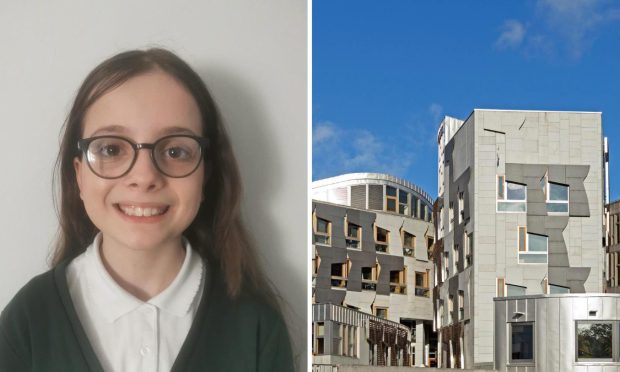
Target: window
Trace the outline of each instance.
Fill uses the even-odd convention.
[[[376,289],[378,275],[379,269],[379,265],[377,264],[373,267],[361,267],[362,283],[362,290],[370,290],[375,291]]]
[[[445,251],[443,254],[443,258],[444,276],[442,280],[443,281],[445,281],[449,276],[449,252]]]
[[[458,269],[458,263],[460,260],[459,248],[460,248],[458,244],[453,244],[453,272],[456,273],[457,273]]]
[[[403,247],[403,255],[406,256],[410,257],[414,257],[415,247],[415,236],[411,234],[404,230],[401,230]]]
[[[569,186],[557,183],[549,182],[547,184],[546,200],[547,212],[554,214],[567,214],[569,211]]]
[[[534,363],[534,334],[533,323],[510,323],[510,336],[511,340],[510,347],[510,363]]]
[[[425,297],[429,297],[430,295],[428,279],[428,271],[426,272],[415,272],[415,294],[416,296]]]
[[[506,293],[508,297],[513,296],[522,296],[526,295],[526,293],[527,287],[510,284],[506,284]]]
[[[399,214],[410,215],[409,211],[408,198],[408,193],[402,190],[398,190],[399,198]]]
[[[385,192],[386,197],[385,199],[386,211],[395,212],[396,212],[397,198],[397,189],[391,186],[386,186],[386,194]]]
[[[439,310],[437,316],[437,320],[438,328],[443,326],[444,309],[443,304],[443,300],[438,300],[438,308]]]
[[[331,284],[332,288],[346,288],[347,284],[348,275],[350,268],[350,261],[348,260],[344,263],[331,263]]]
[[[447,231],[452,231],[454,227],[454,213],[453,202],[450,202],[449,205],[449,230]]]
[[[612,361],[613,357],[612,352],[613,340],[619,337],[612,338],[612,328],[613,322],[593,321],[576,321],[576,335],[577,361]]]
[[[344,325],[344,346],[345,346],[343,355],[353,357],[357,357],[357,348],[358,350],[357,343],[358,345],[357,338],[357,327],[350,325]]]
[[[379,307],[375,306],[374,309],[374,315],[380,318],[387,319],[388,313],[388,309],[383,307]]]
[[[318,276],[318,272],[320,265],[321,261],[320,256],[317,255],[316,254],[312,260],[313,271],[312,276],[313,274],[313,284],[314,286],[314,281],[317,276]]]
[[[497,212],[526,212],[526,185],[508,181],[505,180],[504,176],[497,176],[498,183],[497,186]]]
[[[361,249],[361,243],[360,245],[362,228],[358,225],[354,224],[345,219],[345,225],[346,238],[345,240],[347,249],[348,248]]]
[[[320,355],[324,354],[324,322],[316,322],[314,328],[313,327],[314,337],[314,344],[313,353],[316,355]]]
[[[462,191],[458,193],[458,207],[459,217],[458,222],[459,224],[463,223],[465,219],[464,208],[464,192]]]
[[[570,288],[568,287],[550,284],[549,285],[549,293],[552,294],[566,294],[570,293]]]
[[[518,252],[519,250],[518,259],[520,264],[546,264],[548,256],[548,237],[543,235],[527,233],[527,228],[523,226],[518,226]]]
[[[443,206],[439,208],[438,219],[439,219],[438,223],[439,229],[439,238],[440,240],[443,236],[444,227],[443,222],[444,224],[443,213]]]
[[[469,234],[468,235],[466,231],[464,232],[463,241],[464,253],[465,259],[465,263],[464,268],[469,267],[472,263],[472,252],[473,238],[473,234]]]
[[[406,294],[406,266],[403,270],[397,271],[390,271],[390,293],[399,294]]]
[[[454,321],[454,297],[453,295],[449,295],[448,309],[449,321],[451,323],[455,322]]]
[[[313,218],[315,244],[326,245],[331,245],[331,222],[324,219],[318,217],[314,213]]]
[[[388,252],[389,240],[389,231],[381,228],[375,225],[375,246],[376,252],[380,252],[384,253]]]
[[[459,308],[458,319],[460,320],[464,320],[464,291],[460,290],[458,292],[458,304]]]
[[[434,238],[432,237],[427,236],[426,239],[427,251],[427,255],[429,259],[431,258],[432,254],[432,250],[434,242]]]

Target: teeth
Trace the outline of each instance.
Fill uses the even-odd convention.
[[[119,206],[122,211],[129,216],[146,217],[154,216],[159,215],[164,213],[166,209],[164,208],[150,208],[146,207],[144,208],[140,207],[126,206]]]

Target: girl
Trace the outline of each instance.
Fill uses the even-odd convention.
[[[288,371],[293,369],[288,335],[272,291],[259,268],[240,218],[240,178],[232,150],[213,101],[200,77],[181,59],[165,49],[124,52],[103,62],[88,75],[78,92],[66,124],[57,163],[60,179],[60,229],[50,271],[32,279],[11,301],[0,315],[0,371]]]

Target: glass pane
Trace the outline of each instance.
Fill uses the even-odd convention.
[[[596,359],[600,358],[607,359],[612,359],[612,325],[607,323],[577,323],[577,353],[578,358],[591,359]]]
[[[553,285],[549,285],[550,293],[553,294],[565,294],[570,293],[570,288],[559,286]]]
[[[550,212],[562,212],[567,213],[568,211],[568,203],[558,202],[560,203],[556,202],[552,203],[553,202],[549,202],[545,205],[547,206],[547,211]]]
[[[519,251],[526,251],[526,229],[523,227],[519,227],[519,244],[518,242],[519,247]]]
[[[497,179],[498,183],[497,187],[498,193],[497,197],[499,198],[497,199],[504,199],[504,178],[503,176],[499,176]]]
[[[532,252],[547,252],[547,243],[548,239],[546,236],[531,234],[527,234],[528,236],[528,250]]]
[[[391,211],[395,212],[396,210],[396,203],[395,199],[387,199],[387,208],[385,208],[389,211]]]
[[[549,183],[549,200],[564,201],[568,201],[568,193],[569,189],[568,186],[553,183]]]
[[[396,188],[390,186],[386,186],[386,195],[391,196],[396,196]]]
[[[524,202],[499,202],[497,203],[498,207],[498,211],[503,212],[526,212],[526,203]]]
[[[328,223],[327,221],[322,219],[318,219],[317,222],[317,231],[319,232],[328,233]]]
[[[526,199],[525,194],[525,188],[527,188],[523,185],[518,184],[509,182],[506,182],[507,196],[506,200],[522,200],[524,201]]]
[[[407,203],[408,193],[402,190],[399,190],[399,203]]]
[[[349,223],[348,226],[348,235],[349,237],[358,238],[358,236],[359,226],[352,224]]]
[[[526,288],[524,287],[507,284],[506,286],[507,288],[507,296],[521,296],[526,295]]]
[[[372,268],[368,267],[363,267],[361,268],[362,274],[362,279],[367,280],[372,280]]]
[[[329,237],[327,236],[315,234],[315,243],[320,244],[324,244],[329,245]]]
[[[512,323],[511,328],[512,331],[511,336],[511,360],[534,360],[533,347],[533,324],[522,324]]]
[[[380,228],[377,227],[377,236],[376,240],[379,242],[383,242],[386,243],[388,238],[387,237],[388,231],[384,229]]]
[[[519,263],[525,264],[532,263],[547,263],[547,254],[522,253],[519,253]]]

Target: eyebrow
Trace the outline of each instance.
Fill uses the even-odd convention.
[[[126,134],[129,132],[125,126],[117,125],[110,125],[100,128],[91,134],[90,136],[93,137],[99,134],[106,133],[117,133]],[[175,126],[170,127],[166,127],[158,133],[163,136],[167,135],[178,134],[187,134],[200,136],[200,134],[196,134],[191,130],[183,127]]]

